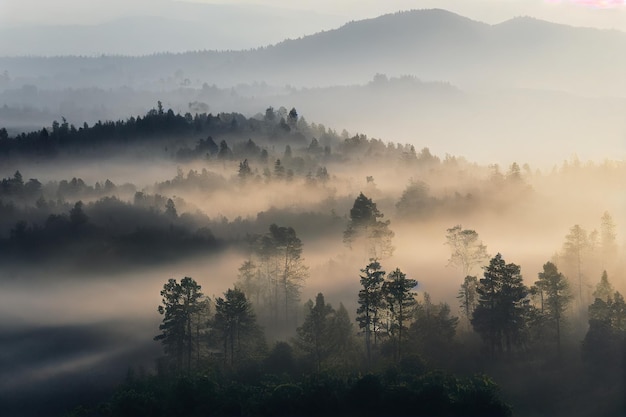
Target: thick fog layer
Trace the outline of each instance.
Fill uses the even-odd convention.
[[[223,378],[262,384],[275,405],[279,395],[306,395],[301,375],[353,375],[352,399],[365,372],[381,379],[380,391],[427,386],[420,380],[445,371],[460,378],[482,373],[494,378],[502,393],[488,380],[442,384],[482,392],[504,416],[509,404],[521,415],[589,415],[589,403],[599,406],[601,416],[620,411],[623,386],[624,294],[626,290],[626,92],[624,84],[626,33],[568,26],[527,17],[500,21],[504,5],[480,21],[439,9],[404,12],[327,27],[316,24],[342,20],[338,9],[324,8],[301,26],[302,11],[160,1],[177,13],[92,22],[97,26],[50,28],[61,41],[69,34],[107,33],[162,26],[161,38],[149,43],[174,52],[135,57],[111,55],[37,57],[40,51],[0,58],[0,345],[0,398],[7,415],[61,415],[83,404],[87,416],[108,408],[127,415],[143,382],[201,376],[200,385]],[[379,323],[363,315],[364,275],[383,271]],[[243,22],[260,18],[258,40],[276,44],[242,51],[246,34],[231,30],[230,12]],[[330,348],[310,347],[315,316],[337,331]],[[505,298],[499,318],[509,314],[507,327],[499,328],[485,305],[495,293]],[[233,299],[245,307],[236,336],[225,317]],[[317,34],[281,41],[272,39],[277,28]],[[190,293],[182,308],[168,298],[184,285]],[[215,47],[201,38],[206,25],[225,43]],[[167,36],[183,21],[189,45]],[[400,282],[408,288],[397,305],[392,288]],[[503,276],[509,279],[501,288],[488,290],[486,284]],[[24,35],[18,24],[3,31],[12,37]],[[175,346],[168,325],[184,335]],[[184,310],[185,328],[171,318]],[[383,7],[367,1],[362,14]],[[147,46],[127,42],[132,54]],[[207,10],[215,11],[210,22],[201,20]],[[484,6],[468,16],[487,15]]]

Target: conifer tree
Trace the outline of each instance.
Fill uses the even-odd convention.
[[[525,327],[525,306],[524,301],[528,293],[527,287],[523,284],[519,266],[513,263],[507,264],[499,252],[484,270],[484,277],[478,282],[477,291],[479,297],[477,306],[472,317],[472,325],[487,344],[492,355],[501,351],[511,352],[514,345],[521,345],[523,341],[522,332]]]
[[[388,275],[387,280],[383,283],[382,290],[391,320],[390,330],[395,346],[395,357],[398,362],[402,357],[402,347],[405,341],[408,324],[413,315],[413,311],[416,304],[415,293],[412,291],[418,284],[416,280],[407,278],[405,274],[398,268]]]
[[[190,277],[183,277],[179,283],[173,278],[168,280],[161,291],[162,305],[158,305],[158,312],[164,316],[163,321],[159,328],[163,332],[153,338],[164,345],[165,353],[173,370],[178,372],[183,370],[184,366],[190,371],[194,345],[194,334],[198,334],[193,327],[194,319],[204,305],[202,302],[203,296],[200,285]]]
[[[558,270],[555,264],[548,262],[543,267],[543,272],[538,274],[539,279],[535,284],[542,294],[542,307],[543,313],[549,324],[552,324],[555,334],[558,355],[560,356],[561,351],[561,332],[563,319],[566,311],[572,298],[570,291],[569,284],[564,276]]]
[[[359,292],[358,297],[357,321],[364,334],[368,366],[371,362],[372,338],[373,335],[373,345],[376,346],[376,339],[381,313],[384,306],[384,299],[382,289],[385,273],[381,268],[380,262],[372,258],[369,263],[365,268],[361,270],[360,281],[362,288]]]

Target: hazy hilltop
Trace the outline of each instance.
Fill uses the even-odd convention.
[[[159,2],[155,8],[146,3],[146,9],[140,14],[136,6],[123,15],[108,17],[96,22],[90,21],[75,23],[60,21],[49,24],[33,23],[19,25],[0,21],[0,56],[47,56],[70,55],[97,56],[102,54],[113,55],[142,55],[165,52],[177,53],[198,50],[233,50],[251,48],[284,40],[285,33],[300,36],[317,32],[322,28],[333,28],[344,22],[340,16],[300,11],[276,7],[229,4],[214,4],[182,2]],[[241,30],[233,30],[234,27],[245,28]]]
[[[626,95],[626,86],[619,82],[626,69],[626,58],[614,52],[626,49],[626,34],[621,32],[565,26],[528,18],[518,18],[496,25],[477,22],[444,10],[434,9],[402,12],[346,24],[340,28],[251,50],[215,52],[208,51],[173,54],[169,53],[140,57],[103,56],[99,57],[0,58],[0,69],[7,71],[3,87],[31,83],[46,87],[92,86],[111,87],[123,85],[156,89],[169,82],[192,86],[206,83],[228,86],[243,82],[264,81],[272,84],[308,87],[365,82],[378,72],[393,75],[414,75],[426,80],[444,80],[463,87],[514,87],[562,90],[585,95]],[[207,28],[206,48],[211,48],[210,33],[216,33]],[[166,50],[169,42],[159,44],[161,50]],[[190,49],[198,49],[196,42],[190,42]],[[188,31],[195,31],[194,26],[189,24]],[[198,37],[190,34],[190,39],[195,41]]]
[[[626,50],[626,33],[568,26],[522,16],[492,26],[440,9],[406,11],[349,23],[332,30],[255,49],[156,54],[145,56],[103,56],[11,57],[0,58],[0,125],[13,134],[38,128],[64,118],[77,126],[141,114],[159,100],[179,114],[231,110],[251,116],[268,106],[291,103],[308,119],[352,133],[361,132],[397,142],[410,142],[419,148],[427,146],[439,153],[460,154],[483,163],[531,162],[547,167],[577,154],[580,158],[600,161],[608,155],[624,156],[626,84],[621,81],[626,70],[626,57],[616,52]],[[223,30],[235,38],[240,32],[227,26],[245,23],[255,9],[258,13],[259,43],[268,38],[260,35],[273,24],[297,25],[304,12],[271,15],[267,8],[252,9],[235,19],[235,8],[187,4],[172,10],[171,16],[132,18],[103,25],[100,29],[119,44],[127,35],[129,47],[153,25],[163,26],[155,39],[145,35],[141,41],[166,51],[172,43],[180,50],[198,44],[229,43],[229,37],[209,36]],[[190,7],[197,12],[182,32],[175,34],[179,23],[184,21],[182,11]],[[75,37],[97,45],[101,38],[79,36]],[[204,11],[211,9],[216,12],[203,22]],[[533,150],[541,144],[541,154]]]

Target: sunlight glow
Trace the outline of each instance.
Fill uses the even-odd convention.
[[[613,8],[622,6],[626,6],[626,0],[547,0],[548,3],[573,3],[579,5],[595,8]]]

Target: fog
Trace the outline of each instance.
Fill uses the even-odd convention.
[[[252,1],[250,5],[203,2],[135,2],[127,9],[94,1],[102,16],[89,15],[84,6],[67,1],[80,18],[24,10],[37,2],[0,4],[15,21],[0,32],[0,61],[0,398],[7,416],[62,415],[77,406],[101,404],[133,371],[143,377],[163,372],[158,365],[168,353],[154,340],[164,319],[157,311],[166,280],[193,277],[212,304],[234,287],[246,289],[269,349],[277,341],[295,342],[308,310],[304,303],[322,293],[334,308],[345,305],[355,333],[361,270],[375,257],[388,274],[397,268],[416,281],[419,307],[448,305],[458,321],[448,364],[424,354],[424,363],[458,374],[490,373],[502,387],[503,397],[522,415],[585,415],[584,403],[602,403],[607,415],[618,408],[619,383],[605,394],[579,352],[591,329],[591,307],[604,270],[614,290],[626,292],[626,90],[624,84],[626,33],[596,28],[622,28],[623,7],[591,8],[594,2],[446,1],[341,3],[301,3]],[[563,314],[563,370],[553,363],[541,335],[501,361],[491,361],[464,313],[458,294],[466,274],[452,264],[447,232],[456,226],[476,232],[488,255],[520,266],[524,284],[531,288],[551,261],[578,292]],[[285,277],[284,319],[278,312],[278,272],[265,272],[275,283],[275,299],[267,301],[247,287],[241,269],[246,261],[256,264],[258,278],[276,262],[262,242],[276,239],[276,225],[285,234],[291,227],[302,245],[298,279],[289,300]],[[392,234],[349,238],[355,216],[351,212],[362,194],[373,201]],[[529,401],[528,390],[547,385],[558,376],[564,380],[560,399]],[[582,229],[586,242],[575,263],[570,248],[575,227]],[[61,50],[37,41],[39,35],[62,41],[79,37],[90,42],[70,42]],[[437,6],[452,10],[423,10],[377,16],[405,8]],[[536,292],[526,296],[524,303],[544,313]],[[489,259],[473,265],[470,274],[482,278]],[[516,367],[531,368],[526,378],[513,377]],[[129,27],[135,27],[147,43],[135,42]],[[162,26],[161,38],[145,36]],[[185,40],[172,36],[183,25]]]
[[[1,174],[8,179],[18,167],[24,178],[37,178],[52,199],[59,195],[56,189],[63,179],[82,178],[88,188],[109,178],[117,188],[103,194],[63,194],[68,204],[48,209],[51,213],[67,213],[77,199],[84,200],[86,216],[96,225],[107,225],[108,229],[131,232],[143,222],[111,206],[96,206],[97,201],[110,194],[137,208],[133,190],[149,195],[160,194],[175,201],[179,217],[173,223],[193,229],[208,227],[218,240],[233,248],[200,255],[180,253],[171,260],[151,266],[151,256],[105,267],[98,259],[105,254],[93,253],[89,262],[75,258],[73,249],[62,250],[37,268],[17,263],[4,269],[0,303],[7,361],[19,351],[20,365],[9,366],[3,379],[3,391],[35,394],[56,382],[95,374],[104,388],[122,378],[128,366],[141,366],[150,371],[160,348],[151,338],[157,334],[160,317],[156,312],[161,287],[168,278],[194,277],[209,297],[219,296],[238,280],[238,268],[248,257],[245,235],[265,233],[270,223],[293,227],[304,244],[303,258],[310,271],[300,295],[302,302],[322,291],[333,306],[342,302],[354,317],[360,270],[368,262],[369,254],[358,245],[350,249],[341,241],[354,200],[360,191],[374,200],[394,231],[392,256],[381,260],[387,271],[397,267],[419,282],[418,295],[427,292],[437,301],[446,302],[457,312],[457,292],[462,280],[458,270],[447,266],[450,253],[445,243],[445,230],[457,224],[476,230],[492,256],[499,251],[510,262],[519,263],[528,286],[534,282],[543,264],[560,251],[570,227],[577,223],[587,230],[599,229],[601,215],[607,210],[615,221],[620,248],[624,245],[626,214],[623,161],[597,163],[572,160],[545,171],[526,168],[515,181],[507,166],[498,168],[421,150],[413,162],[402,162],[398,147],[375,141],[361,150],[344,150],[333,141],[331,157],[324,162],[330,178],[312,182],[304,177],[319,162],[296,162],[311,157],[306,146],[294,145],[292,157],[284,158],[282,145],[273,147],[267,162],[251,159],[252,180],[243,183],[237,174],[240,160],[203,159],[185,162],[162,158],[143,160],[139,151],[132,157],[108,156],[96,163],[85,164],[79,159],[63,156],[53,162],[8,164]],[[411,211],[401,216],[397,205],[410,182],[421,181],[427,185],[427,195],[411,203]],[[53,349],[46,359],[40,359],[39,348],[31,347],[30,337],[40,341],[78,338],[76,345]],[[614,260],[608,273],[616,289],[624,291],[624,256]],[[274,160],[281,157],[285,168],[294,170],[293,180],[274,178]],[[15,206],[27,221],[38,222],[42,215],[34,215],[26,198]],[[585,278],[591,287],[599,279],[602,269],[588,264]],[[272,332],[272,323],[264,321],[268,335],[290,334],[284,330]],[[70,401],[60,401],[58,407],[67,407]],[[272,177],[266,178],[263,171],[271,170]],[[235,149],[237,138],[228,139]],[[13,402],[17,410],[25,407]]]

